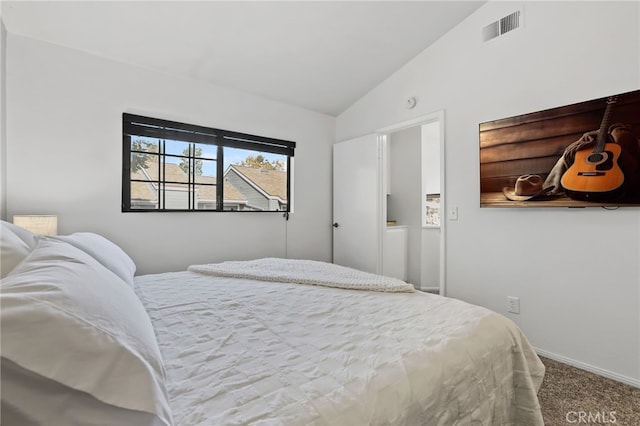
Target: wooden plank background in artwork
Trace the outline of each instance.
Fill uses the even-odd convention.
[[[479,125],[480,139],[480,173],[481,205],[495,204],[496,200],[503,199],[502,191],[503,187],[514,187],[517,177],[526,174],[538,174],[545,179],[567,146],[576,141],[586,132],[599,129],[606,106],[607,96],[599,99],[561,107],[483,123]],[[640,90],[618,95],[617,103],[613,107],[611,123],[622,123],[631,126],[636,136],[640,137]]]

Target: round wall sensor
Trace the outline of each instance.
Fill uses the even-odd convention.
[[[411,97],[406,100],[406,107],[407,109],[411,109],[414,108],[417,102],[415,97]]]

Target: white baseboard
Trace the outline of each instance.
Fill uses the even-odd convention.
[[[584,370],[588,371],[601,376],[639,388],[640,388],[640,379],[625,376],[597,367],[559,355],[540,349],[534,348],[537,354],[544,357]]]

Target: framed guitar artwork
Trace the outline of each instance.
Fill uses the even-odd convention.
[[[617,101],[617,97],[613,96],[607,100],[607,106],[599,129],[595,143],[584,142],[585,147],[576,150],[573,156],[573,161],[562,175],[560,183],[566,194],[572,199],[588,201],[614,201],[624,195],[624,173],[621,167],[620,162],[622,151],[622,147],[611,139],[609,131],[613,106]]]
[[[640,90],[637,90],[550,109],[484,122],[479,125],[480,159],[480,207],[597,207],[640,206]]]

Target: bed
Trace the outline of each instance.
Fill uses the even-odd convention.
[[[332,265],[305,260],[267,259],[191,266],[186,271],[134,276],[135,264],[116,244],[94,233],[81,233],[56,237],[40,237],[2,221],[2,284],[1,289],[2,425],[58,424],[63,425],[384,425],[543,425],[537,394],[545,369],[522,332],[511,320],[486,309],[457,300],[415,291],[403,282]]]

